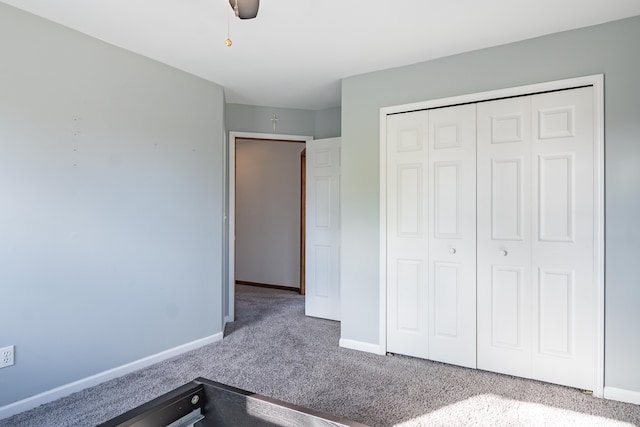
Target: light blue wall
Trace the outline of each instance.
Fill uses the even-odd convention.
[[[226,106],[226,127],[227,131],[235,131],[274,134],[308,135],[313,136],[315,129],[315,113],[311,110],[290,109],[229,103]],[[278,118],[275,132],[271,118],[275,113]]]
[[[0,369],[0,407],[36,394],[222,331],[221,288],[223,172],[224,101],[221,87],[41,19],[0,3],[0,346],[16,345],[16,366]]]
[[[340,107],[336,107],[317,111],[311,110],[291,109],[228,103],[226,107],[226,125],[227,131],[233,131],[275,134],[313,136],[317,139],[340,136],[341,128],[341,118]],[[271,119],[274,113],[278,118],[275,132]]]
[[[636,266],[640,257],[640,119],[640,16],[629,19],[583,29],[571,31],[399,68],[347,78],[342,82],[342,268],[341,272],[342,300],[342,339],[378,344],[379,336],[379,109],[383,107],[541,82],[601,73],[605,74],[606,191],[606,386],[640,392],[640,370],[637,366],[640,355],[640,309],[640,283]]]
[[[336,107],[315,111],[315,124],[314,139],[320,139],[338,137],[341,135],[341,107]]]

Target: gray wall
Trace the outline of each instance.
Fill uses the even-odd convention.
[[[224,101],[221,87],[83,35],[0,3],[0,290],[0,346],[16,344],[16,366],[0,369],[0,407],[27,397],[222,331],[221,290]]]
[[[312,136],[317,139],[341,136],[341,112],[340,107],[336,107],[317,111],[312,110],[290,109],[227,103],[226,108],[226,131],[233,131],[275,134]],[[271,119],[274,113],[278,118],[275,133]]]
[[[640,369],[636,366],[640,356],[640,309],[640,283],[636,266],[640,257],[640,48],[640,16],[598,26],[548,36],[394,69],[346,78],[342,83],[342,260],[341,280],[342,290],[342,339],[378,344],[379,334],[379,109],[383,107],[553,80],[601,73],[605,73],[606,158],[606,386],[640,392]]]

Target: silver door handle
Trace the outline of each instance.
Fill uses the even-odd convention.
[[[500,255],[505,256],[509,255],[508,254],[508,252],[507,251],[503,249],[504,250],[500,250]]]

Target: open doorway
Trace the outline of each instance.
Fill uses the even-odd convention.
[[[300,269],[300,240],[301,232],[300,209],[303,203],[301,196],[300,155],[305,146],[304,141],[286,141],[242,138],[236,140],[236,203],[235,210],[236,228],[236,284],[250,285],[299,292],[302,275]]]
[[[301,237],[296,233],[298,252],[293,259],[297,274],[291,275],[291,265],[285,273],[289,273],[279,277],[284,279],[284,283],[279,283],[278,275],[284,272],[272,266],[277,262],[277,256],[282,255],[272,248],[268,253],[264,253],[264,242],[247,245],[238,244],[238,226],[237,221],[242,221],[246,224],[254,218],[254,223],[242,232],[269,234],[278,234],[277,230],[269,227],[260,220],[256,222],[254,214],[266,213],[269,209],[277,209],[278,202],[277,197],[271,197],[267,194],[262,194],[257,198],[260,205],[247,215],[237,219],[237,202],[246,200],[238,200],[239,195],[237,189],[239,183],[237,174],[239,167],[247,167],[238,163],[237,148],[247,141],[247,146],[252,145],[259,147],[259,142],[272,144],[293,143],[298,147],[295,163],[291,166],[297,169],[299,175],[301,168],[301,152],[306,142],[314,138],[309,136],[262,134],[239,132],[230,132],[229,137],[228,189],[229,193],[228,212],[229,237],[228,242],[228,282],[225,312],[225,321],[233,321],[235,317],[235,283],[264,284],[268,285],[290,287],[293,275],[295,284],[294,291],[303,287],[301,271],[302,259],[299,254],[304,252],[304,244]],[[261,252],[272,256],[264,256],[256,263],[249,260],[248,264],[239,263],[241,256],[248,255],[254,257]],[[269,174],[269,165],[261,165],[262,174]],[[297,222],[301,220],[302,214],[299,208],[295,213]],[[260,279],[255,275],[259,271],[267,274],[264,279]],[[301,187],[297,195],[302,199]],[[300,186],[300,181],[295,184]],[[255,180],[255,176],[249,178]],[[264,143],[262,148],[267,147]]]

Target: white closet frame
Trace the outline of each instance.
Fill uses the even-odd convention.
[[[589,86],[593,89],[594,109],[594,175],[595,179],[594,196],[594,245],[595,249],[593,262],[594,276],[596,280],[595,306],[596,320],[595,349],[596,353],[593,396],[604,397],[604,324],[605,320],[604,267],[604,96],[604,74],[593,75],[515,87],[395,106],[380,108],[380,250],[379,319],[379,354],[386,354],[387,346],[387,284],[386,280],[387,272],[387,175],[387,115],[454,105],[480,102],[509,97],[530,95],[544,92]]]

